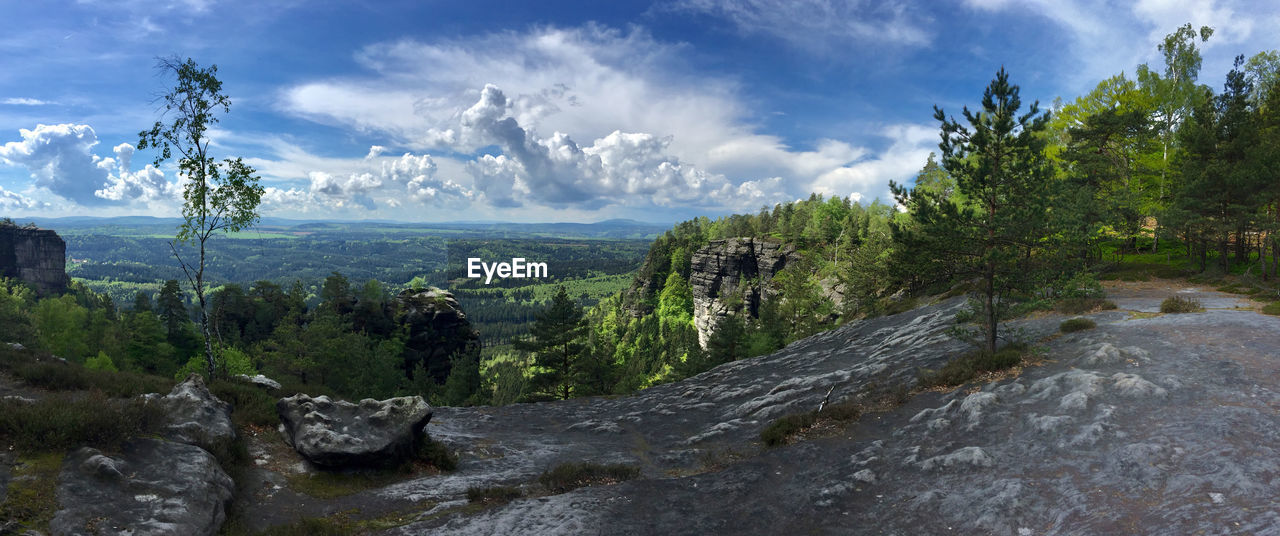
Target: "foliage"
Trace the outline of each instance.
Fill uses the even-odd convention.
[[[449,472],[457,469],[458,461],[457,457],[446,448],[444,444],[424,436],[418,446],[417,455],[417,459],[421,460],[442,471]]]
[[[239,158],[227,158],[219,162],[209,155],[211,141],[206,132],[219,122],[217,111],[229,112],[231,101],[222,91],[222,82],[217,79],[217,65],[204,69],[190,59],[180,63],[176,58],[159,60],[158,69],[176,76],[176,85],[161,97],[165,115],[174,114],[169,125],[157,120],[151,129],[139,133],[138,149],[154,148],[159,150],[153,164],[158,167],[177,153],[179,173],[188,179],[184,187],[183,223],[177,234],[177,241],[185,243],[199,243],[199,259],[188,264],[171,243],[171,249],[197,297],[200,308],[202,332],[205,339],[205,358],[209,377],[216,377],[219,373],[209,331],[205,292],[206,243],[216,233],[236,232],[251,226],[258,221],[257,207],[264,192],[254,169]]]
[[[942,166],[957,182],[958,199],[941,197],[936,191],[890,184],[899,203],[910,208],[911,222],[892,225],[893,234],[913,265],[946,265],[936,270],[978,280],[977,301],[983,348],[994,355],[999,336],[999,323],[1007,317],[1015,295],[1035,288],[1052,250],[1045,247],[1052,236],[1049,204],[1053,199],[1053,166],[1046,157],[1044,133],[1048,119],[1034,102],[1025,114],[1018,115],[1021,104],[1018,86],[1010,84],[1007,73],[1002,68],[984,93],[981,112],[962,111],[968,127],[935,108],[935,118],[942,122]]]
[[[1178,296],[1170,296],[1161,302],[1160,308],[1160,312],[1165,313],[1190,313],[1204,311],[1201,304],[1197,299]]]
[[[557,494],[566,492],[582,487],[603,484],[612,484],[636,478],[640,475],[640,468],[631,465],[621,464],[599,464],[587,462],[560,464],[539,476],[539,482],[550,491]]]
[[[111,358],[104,351],[99,351],[97,356],[88,359],[85,363],[85,368],[91,370],[99,370],[113,372],[118,372],[118,370]]]
[[[98,391],[84,394],[51,393],[33,402],[11,399],[0,400],[0,444],[26,452],[51,452],[62,453],[80,446],[88,445],[105,449],[116,447],[129,438],[152,433],[158,430],[163,418],[162,409],[139,399],[111,399]]]
[[[583,311],[569,296],[562,286],[549,306],[539,315],[530,330],[530,339],[515,342],[515,348],[532,353],[534,357],[534,371],[530,381],[530,386],[534,393],[556,398],[567,399],[573,395],[578,384],[586,380],[581,359],[586,348],[583,340],[588,329],[583,320]]]
[[[20,456],[13,468],[4,503],[0,503],[0,519],[5,520],[5,525],[0,525],[7,529],[25,528],[40,531],[47,531],[49,523],[59,508],[56,492],[59,472],[65,455],[61,452],[56,451]],[[17,523],[17,528],[8,524],[12,522]]]
[[[763,443],[768,446],[777,446],[785,444],[796,434],[803,430],[812,426],[817,422],[817,412],[807,412],[798,414],[791,414],[773,420],[761,431],[760,436]]]
[[[1060,323],[1059,330],[1063,333],[1069,333],[1096,328],[1096,324],[1093,320],[1085,318],[1071,318]]]

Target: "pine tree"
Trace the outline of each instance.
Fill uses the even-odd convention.
[[[534,354],[535,371],[530,381],[531,387],[535,392],[547,394],[554,398],[567,399],[575,394],[580,372],[580,360],[585,349],[584,341],[587,329],[582,308],[568,296],[566,287],[560,286],[550,305],[538,315],[530,328],[528,339],[516,341],[514,348]]]
[[[1018,86],[1010,84],[1008,76],[1002,67],[984,93],[981,111],[962,110],[968,126],[962,125],[935,106],[935,118],[941,122],[942,167],[956,180],[957,191],[969,202],[963,204],[923,188],[911,189],[891,183],[896,200],[910,209],[914,225],[893,224],[894,238],[908,249],[957,261],[957,276],[977,278],[976,307],[983,333],[982,349],[994,353],[999,338],[998,325],[1005,317],[1016,294],[1030,290],[1037,281],[1039,258],[1034,254],[1049,234],[1048,215],[1053,169],[1045,154],[1047,115],[1039,112],[1038,103],[1033,103],[1025,114],[1017,115],[1021,105]]]

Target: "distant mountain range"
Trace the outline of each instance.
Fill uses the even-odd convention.
[[[652,223],[626,219],[613,219],[592,223],[553,222],[549,223],[520,223],[492,221],[432,222],[401,222],[386,220],[298,220],[265,216],[253,230],[279,232],[355,231],[433,231],[465,231],[469,233],[509,236],[539,236],[613,238],[652,238],[669,229],[671,224]],[[92,233],[93,229],[148,231],[154,233],[169,233],[182,223],[182,218],[162,218],[146,216],[94,217],[84,216],[51,218],[25,218],[20,223],[33,222],[39,227],[57,230],[73,230]]]

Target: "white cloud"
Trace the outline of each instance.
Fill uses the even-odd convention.
[[[27,106],[39,106],[55,104],[54,102],[31,98],[19,97],[4,98],[0,103],[8,105]]]
[[[441,206],[459,203],[474,198],[471,190],[455,181],[439,176],[439,168],[431,156],[406,153],[397,158],[377,156],[386,151],[384,147],[374,145],[364,158],[343,160],[316,157],[295,146],[282,142],[274,144],[289,156],[303,162],[329,164],[329,168],[346,169],[342,172],[310,170],[306,172],[306,186],[285,188],[266,186],[262,206],[269,211],[320,212],[326,209],[361,209],[374,212],[383,206],[395,208],[412,206],[407,201],[423,206]],[[273,171],[297,169],[298,163],[256,159],[252,165],[263,165]],[[274,180],[290,180],[290,176],[275,175]]]
[[[11,192],[0,186],[0,208],[7,211],[12,210],[26,210],[49,207],[48,203],[39,201],[15,192]]]
[[[94,192],[95,196],[106,200],[127,202],[136,200],[141,202],[170,201],[176,199],[181,190],[174,184],[167,181],[162,172],[151,164],[136,172],[131,171],[131,159],[135,149],[131,144],[123,143],[113,148],[116,158],[104,158],[98,162],[99,167],[108,170],[107,182],[105,187]],[[116,174],[110,174],[111,167],[115,167]]]
[[[838,140],[817,140],[813,150],[793,150],[777,136],[758,133],[758,118],[771,112],[743,103],[734,80],[700,74],[684,63],[685,46],[656,42],[640,28],[624,32],[593,25],[576,29],[537,28],[526,33],[505,32],[432,43],[405,40],[366,47],[356,57],[372,74],[367,76],[309,82],[284,90],[280,102],[287,111],[313,120],[388,136],[392,144],[424,151],[469,155],[499,145],[501,154],[471,156],[465,167],[476,195],[493,205],[510,207],[526,203],[556,207],[582,203],[674,204],[690,201],[700,206],[729,206],[766,192],[792,189],[779,199],[809,194],[798,190],[819,176],[865,157],[866,150]],[[664,163],[644,159],[645,166],[606,165],[602,157],[628,143],[622,136],[645,136],[646,141],[625,149],[643,153],[660,143]],[[490,85],[502,88],[503,103],[485,102],[497,95],[479,89]],[[680,191],[659,192],[660,184],[681,184]],[[577,140],[596,140],[588,146]],[[442,163],[454,160],[435,156]]]
[[[1156,48],[1165,36],[1184,24],[1191,23],[1195,29],[1208,25],[1216,30],[1207,43],[1198,43],[1204,57],[1201,81],[1212,80],[1211,85],[1216,85],[1230,68],[1232,58],[1238,54],[1248,54],[1276,48],[1269,32],[1255,32],[1255,27],[1273,27],[1280,22],[1280,18],[1273,6],[1264,9],[1255,2],[1240,0],[1139,0],[1131,4],[1118,5],[1102,0],[1027,0],[1023,2],[1011,2],[1007,0],[965,0],[965,4],[972,8],[987,11],[1025,10],[1050,20],[1067,31],[1073,42],[1072,57],[1081,62],[1080,68],[1070,69],[1069,82],[1079,91],[1087,91],[1100,80],[1123,71],[1131,74],[1138,64],[1147,63],[1158,71],[1163,70],[1163,59]]]
[[[778,181],[731,183],[722,175],[710,173],[683,163],[667,151],[670,140],[643,133],[626,133],[616,130],[583,148],[568,135],[557,131],[545,139],[509,115],[514,105],[497,86],[486,84],[477,103],[462,113],[456,131],[462,143],[499,146],[504,154],[483,156],[468,165],[477,189],[494,206],[520,206],[527,202],[559,208],[570,206],[593,208],[616,204],[672,206],[677,204],[688,205],[737,207],[743,205],[744,197],[754,204],[763,195],[781,195]]]
[[[882,135],[892,140],[888,148],[874,157],[823,173],[809,185],[811,190],[825,195],[844,196],[854,195],[858,199],[864,198],[864,191],[876,195],[887,193],[887,180],[891,178],[903,183],[921,169],[926,162],[929,152],[937,148],[938,132],[937,127],[907,124],[890,126],[883,129]]]
[[[707,14],[727,20],[745,34],[764,34],[807,50],[827,53],[847,49],[850,45],[885,44],[908,46],[923,46],[931,43],[931,31],[926,29],[929,18],[926,10],[910,8],[907,4],[858,0],[677,0],[666,5],[667,9]]]
[[[136,172],[130,171],[130,161],[134,148],[126,143],[115,147],[116,158],[102,158],[92,153],[92,148],[99,143],[94,129],[88,125],[67,124],[49,125],[40,124],[34,130],[20,129],[22,141],[10,142],[0,146],[0,163],[27,168],[35,186],[45,189],[61,197],[86,206],[138,201],[147,202],[170,198],[177,193],[177,189],[164,179],[162,172],[150,165]]]

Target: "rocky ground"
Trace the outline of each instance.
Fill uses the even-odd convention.
[[[764,534],[791,533],[886,534],[1280,534],[1280,457],[1276,457],[1280,419],[1280,317],[1266,316],[1249,299],[1171,281],[1115,284],[1107,290],[1119,309],[1092,313],[1097,328],[1065,335],[1057,332],[1064,315],[1042,312],[1014,323],[1009,331],[1034,342],[1039,356],[1024,368],[958,389],[920,392],[898,407],[809,433],[790,445],[768,448],[759,441],[760,431],[776,417],[815,409],[829,392],[832,402],[915,382],[919,367],[936,368],[966,349],[944,333],[964,301],[960,297],[892,316],[861,321],[806,339],[772,355],[727,364],[691,379],[625,397],[477,408],[435,408],[426,433],[458,454],[458,470],[446,473],[420,467],[401,472],[337,474],[318,470],[286,445],[276,429],[243,430],[253,464],[239,480],[230,533],[251,533],[304,518],[332,516],[363,521],[364,531],[382,534]],[[642,471],[638,479],[551,495],[536,482],[541,473],[562,463],[584,461],[633,465]],[[466,490],[495,485],[520,487],[528,496],[499,505],[468,504]],[[85,450],[69,467],[82,472],[134,465],[129,451],[110,461]],[[1189,314],[1159,314],[1159,303],[1171,295],[1197,298],[1208,310]],[[0,396],[32,394],[22,386],[0,376]],[[185,416],[169,428],[176,439],[189,429]],[[0,454],[0,484],[8,477],[8,461]]]
[[[856,394],[870,383],[911,382],[917,367],[936,367],[962,348],[943,333],[960,300],[854,324],[802,341],[774,355],[730,364],[689,380],[618,399],[471,409],[438,408],[427,432],[461,452],[458,472],[410,480],[367,493],[383,500],[424,502],[417,520],[386,534],[743,534],[810,533],[905,534],[938,533],[1051,534],[1107,533],[1226,534],[1280,532],[1280,459],[1276,455],[1280,401],[1280,318],[1258,314],[1249,300],[1209,290],[1153,283],[1115,285],[1108,292],[1120,309],[1092,314],[1098,328],[1068,335],[1055,334],[1062,315],[1048,314],[1017,322],[1014,327],[1039,344],[1044,360],[1014,376],[962,390],[922,393],[893,411],[869,415],[844,430],[777,448],[761,447],[757,434],[773,417],[814,408],[833,385],[833,401]],[[497,483],[528,486],[538,473],[558,463],[584,460],[641,465],[644,477],[615,485],[583,488],[565,494],[528,498],[480,511],[462,508],[467,487]],[[1177,315],[1156,314],[1160,301],[1174,293],[1200,299],[1208,311]]]

